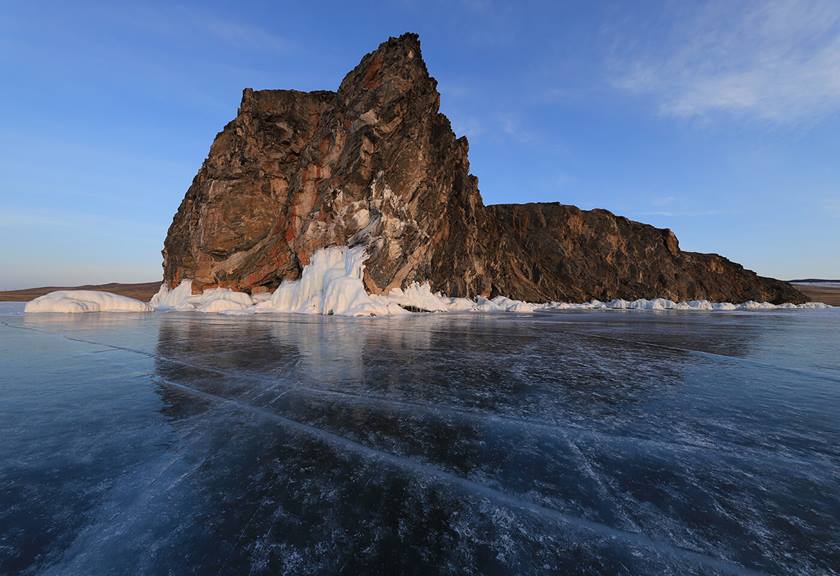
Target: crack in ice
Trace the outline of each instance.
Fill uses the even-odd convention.
[[[279,423],[292,430],[318,439],[339,449],[348,449],[373,461],[383,461],[396,467],[433,478],[484,498],[555,521],[575,529],[585,531],[630,545],[637,545],[681,561],[687,561],[733,574],[755,576],[763,573],[715,557],[683,548],[670,543],[654,539],[642,533],[636,533],[614,528],[608,525],[564,513],[552,508],[536,503],[517,495],[508,493],[473,481],[424,462],[371,447],[318,427],[310,425],[243,402],[205,392],[189,386],[162,378],[155,378],[158,383],[174,387],[207,399],[229,404]]]
[[[768,450],[732,445],[727,449],[722,449],[719,442],[717,448],[701,445],[652,439],[627,435],[617,435],[584,428],[568,423],[563,425],[529,418],[506,416],[481,411],[387,398],[373,395],[364,395],[331,389],[299,385],[290,381],[286,392],[300,392],[324,396],[333,396],[364,404],[381,404],[409,411],[420,410],[437,417],[443,413],[510,426],[528,426],[554,434],[563,435],[568,430],[574,430],[578,435],[613,441],[625,441],[667,449],[707,452],[731,459],[753,462],[745,453],[750,453],[755,457],[806,468],[818,465],[835,466],[834,461],[826,462],[803,459],[788,455],[782,455]],[[28,327],[14,326],[0,322],[9,327],[30,330],[65,338],[71,341],[112,348],[116,350],[143,355],[153,359],[161,360],[235,379],[242,379],[271,384],[274,390],[280,385],[273,379],[249,371],[233,372],[209,366],[186,362],[180,359],[156,353],[79,338],[60,333]],[[265,394],[263,390],[251,399],[255,400]],[[190,357],[202,357],[208,354],[202,353]]]

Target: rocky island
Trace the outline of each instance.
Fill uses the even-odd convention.
[[[456,136],[440,108],[440,93],[423,60],[417,34],[406,34],[383,43],[344,78],[337,91],[245,90],[237,116],[218,135],[173,219],[164,244],[164,281],[171,289],[189,278],[194,293],[218,286],[255,294],[274,290],[285,280],[298,279],[316,251],[331,246],[363,246],[368,257],[362,279],[369,294],[380,294],[417,282],[429,282],[432,289],[454,297],[503,296],[531,302],[661,298],[677,300],[804,302],[808,299],[790,284],[758,275],[718,255],[681,251],[674,232],[635,222],[603,210],[586,211],[559,203],[483,205],[477,178],[469,173],[468,139]]]

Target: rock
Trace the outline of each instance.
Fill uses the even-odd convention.
[[[680,251],[676,237],[672,231],[632,221],[603,210],[584,211],[572,206],[553,203],[500,205],[486,207],[497,234],[511,244],[496,253],[493,260],[495,292],[515,294],[515,298],[533,301],[555,300],[570,301],[652,298],[661,297],[676,301],[701,300],[740,302],[752,300],[777,303],[806,301],[803,295],[787,283],[762,277],[716,254],[702,254]]]
[[[417,281],[429,281],[434,289],[453,296],[504,296],[531,301],[656,297],[679,299],[806,301],[805,297],[785,283],[759,277],[719,256],[680,252],[674,233],[630,221],[603,210],[584,211],[559,204],[483,206],[476,178],[469,173],[467,138],[456,138],[448,119],[440,113],[438,86],[425,67],[417,34],[407,34],[384,42],[345,77],[337,91],[245,90],[237,116],[219,133],[176,214],[164,244],[164,280],[173,288],[183,279],[192,279],[194,291],[220,286],[251,292],[271,290],[285,279],[296,279],[316,249],[333,245],[365,245],[369,255],[364,280],[368,292],[379,293]]]

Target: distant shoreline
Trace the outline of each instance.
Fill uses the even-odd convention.
[[[800,283],[803,281],[791,281],[790,283],[797,289],[813,301],[820,302],[834,306],[840,306],[840,284],[836,281],[806,281],[809,283]]]
[[[95,285],[88,285],[69,287],[40,287],[6,291],[0,291],[0,301],[27,302],[50,292],[61,290],[94,290],[105,291],[134,298],[143,301],[149,301],[154,294],[159,290],[163,280],[153,282],[139,283],[110,283]]]

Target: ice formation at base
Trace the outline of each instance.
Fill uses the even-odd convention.
[[[511,312],[528,313],[551,310],[674,310],[707,311],[800,309],[830,308],[823,303],[789,304],[778,305],[750,301],[738,305],[697,300],[677,303],[663,298],[628,301],[617,298],[606,303],[596,300],[586,303],[557,303],[535,304],[498,296],[492,299],[448,297],[432,291],[428,283],[414,283],[403,289],[393,289],[388,294],[375,295],[367,294],[363,282],[364,263],[367,257],[364,248],[336,246],[318,250],[304,268],[300,279],[284,282],[271,294],[252,295],[223,288],[214,288],[193,296],[191,280],[184,280],[173,290],[164,284],[147,305],[134,299],[105,292],[89,291],[62,291],[50,293],[27,304],[25,312],[63,312],[172,310],[232,314],[269,313],[276,312],[355,316],[383,316],[407,314],[411,311],[446,312]]]
[[[146,312],[151,310],[150,305],[136,299],[103,291],[81,290],[69,290],[65,291],[55,291],[39,297],[27,303],[24,310],[27,313],[74,313],[97,312]]]
[[[218,288],[207,290],[200,294],[192,295],[192,280],[184,280],[175,289],[169,289],[164,283],[148,304],[153,310],[166,310],[212,312],[230,312],[243,311],[255,305],[254,299],[246,293],[233,291],[225,288]]]
[[[273,294],[270,300],[256,304],[256,311],[270,311],[358,316],[399,314],[408,312],[398,305],[380,297],[371,296],[366,291],[363,284],[364,261],[367,257],[363,247],[331,247],[317,251],[305,267],[299,280],[283,282]]]

